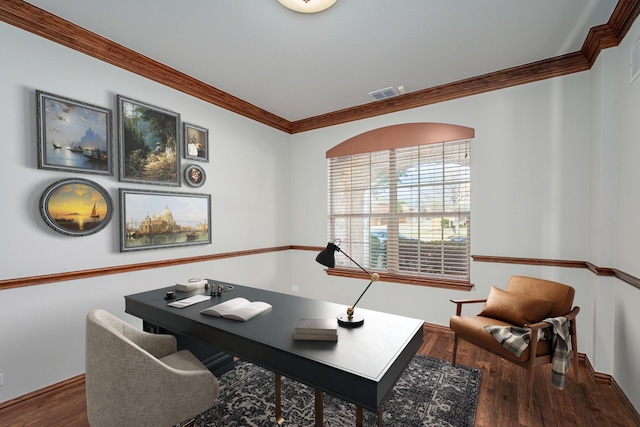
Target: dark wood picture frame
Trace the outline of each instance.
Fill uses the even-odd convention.
[[[119,154],[119,181],[126,182],[172,186],[180,186],[180,163],[181,159],[180,134],[180,114],[119,95],[117,96],[118,114]]]
[[[211,196],[207,194],[201,194],[125,189],[120,189],[119,193],[120,203],[120,248],[121,252],[206,244],[211,244]]]
[[[40,200],[40,213],[46,224],[54,230],[64,235],[77,237],[90,235],[98,232],[106,227],[112,218],[113,210],[113,205],[111,197],[103,187],[92,181],[80,178],[72,178],[60,180],[49,186],[43,193]]]
[[[38,148],[38,168],[51,170],[113,176],[112,132],[112,110],[95,105],[49,93],[36,89],[37,136]]]

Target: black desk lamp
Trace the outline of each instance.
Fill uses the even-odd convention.
[[[347,308],[346,313],[339,314],[337,318],[339,326],[348,327],[360,327],[364,322],[364,318],[362,315],[354,313],[354,309],[356,305],[369,288],[372,283],[379,280],[379,273],[370,273],[343,251],[339,248],[340,240],[336,239],[337,244],[329,242],[324,250],[318,254],[315,261],[329,268],[335,268],[335,252],[338,251],[342,253],[350,260],[366,273],[370,276],[370,283],[352,306]]]

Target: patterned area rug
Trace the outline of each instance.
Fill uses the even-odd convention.
[[[472,427],[474,423],[481,376],[480,370],[462,366],[452,367],[449,362],[416,354],[383,405],[383,425],[403,427],[422,426],[457,427]],[[220,395],[214,406],[197,417],[195,425],[199,427],[275,427],[274,374],[255,365],[242,361],[237,363],[235,368],[220,377]],[[285,420],[283,426],[309,427],[314,425],[314,389],[282,376],[282,407]],[[355,426],[355,406],[325,393],[324,402],[324,427]],[[364,410],[364,426],[375,426],[377,422],[376,413]]]

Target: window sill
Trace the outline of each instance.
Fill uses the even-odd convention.
[[[469,291],[473,288],[473,284],[466,282],[443,279],[435,278],[386,273],[377,272],[380,277],[379,281],[428,287],[449,289],[465,291]],[[335,276],[357,278],[366,280],[370,280],[370,276],[363,272],[355,269],[335,268],[325,270],[328,275]]]

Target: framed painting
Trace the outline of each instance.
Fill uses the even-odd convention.
[[[202,167],[195,165],[189,165],[185,168],[184,173],[184,178],[188,185],[192,187],[199,187],[203,185],[206,179],[205,173]]]
[[[162,248],[176,247],[211,243],[211,233],[210,229],[211,217],[210,194],[197,194],[120,189],[120,252]]]
[[[59,233],[69,236],[86,236],[96,233],[106,227],[110,221],[113,213],[113,203],[108,193],[103,187],[92,181],[80,178],[57,181],[46,189],[43,193],[40,200],[40,213],[46,224]]]
[[[208,130],[206,129],[192,124],[184,123],[184,129],[183,133],[184,139],[184,151],[186,159],[209,162]]]
[[[118,111],[119,151],[119,181],[130,182],[174,186],[180,186],[180,114],[117,95]]]
[[[112,110],[94,105],[37,90],[36,94],[37,118],[38,168],[70,172],[75,172],[104,175],[113,175],[112,157]]]

